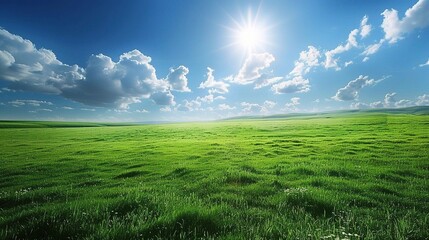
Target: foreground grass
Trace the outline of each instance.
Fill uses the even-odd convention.
[[[49,238],[56,239],[326,239],[429,239],[429,192],[428,187],[429,165],[429,116],[367,114],[311,119],[229,121],[204,123],[134,126],[64,128],[0,128],[0,238],[9,239]]]

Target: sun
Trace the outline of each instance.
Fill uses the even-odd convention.
[[[246,15],[241,17],[241,21],[233,19],[234,27],[226,27],[230,30],[232,37],[232,42],[230,45],[242,50],[243,50],[248,54],[254,52],[263,50],[269,42],[268,43],[269,34],[268,32],[269,28],[264,22],[259,19],[259,8],[255,15],[253,15],[251,9],[249,9]]]
[[[264,32],[260,29],[254,26],[247,26],[237,31],[236,40],[239,45],[245,49],[251,51],[256,48],[261,47],[262,47],[265,41],[264,38]]]

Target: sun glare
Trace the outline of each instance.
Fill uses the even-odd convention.
[[[259,8],[255,15],[253,15],[251,10],[249,9],[245,17],[241,16],[241,21],[234,19],[232,19],[235,26],[227,28],[232,32],[233,41],[230,45],[245,51],[247,53],[256,52],[254,51],[264,50],[267,44],[268,34],[268,27],[261,22],[258,18]]]
[[[241,47],[242,47],[248,50],[251,50],[255,48],[260,47],[263,45],[264,41],[264,32],[259,29],[253,26],[246,26],[245,28],[241,29],[237,32],[237,41]]]

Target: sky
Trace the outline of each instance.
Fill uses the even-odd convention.
[[[429,105],[429,0],[409,1],[332,0],[322,1],[311,0],[245,1],[141,1],[133,0],[122,2],[106,0],[81,1],[19,0],[1,2],[0,13],[0,119],[19,120],[91,121],[108,122],[198,121],[219,119],[244,115],[265,115],[304,112],[320,112],[349,109],[392,108]]]

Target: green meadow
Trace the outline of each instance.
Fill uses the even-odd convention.
[[[0,239],[429,239],[429,115],[374,112],[349,113],[285,118],[236,119],[212,122],[145,125],[98,124],[92,123],[0,122]]]

